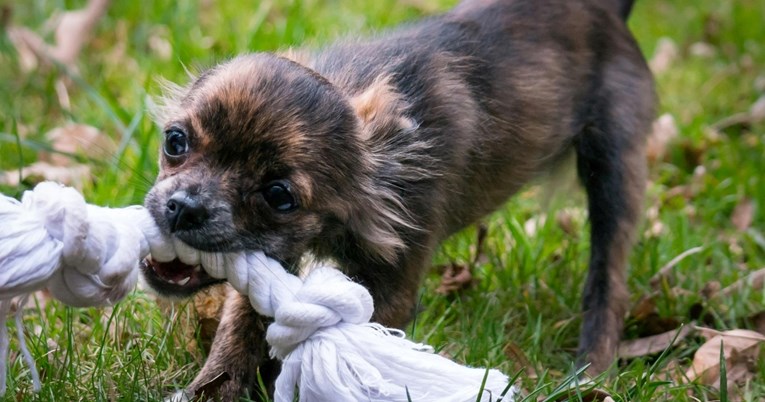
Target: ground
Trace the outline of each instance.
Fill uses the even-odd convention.
[[[645,217],[630,263],[629,285],[635,307],[624,337],[634,339],[672,329],[683,323],[721,331],[762,326],[765,295],[761,281],[743,279],[765,267],[765,185],[762,173],[765,163],[765,3],[761,0],[716,1],[712,0],[638,0],[629,24],[656,74],[661,117],[651,147],[651,166]],[[159,132],[147,112],[152,97],[160,93],[158,77],[184,82],[187,72],[245,51],[266,51],[304,44],[320,44],[344,34],[367,33],[449,7],[455,0],[385,0],[374,2],[342,2],[329,0],[113,2],[69,65],[54,65],[19,51],[18,40],[6,33],[25,27],[54,43],[55,22],[69,18],[61,12],[84,7],[85,0],[0,2],[0,171],[0,192],[15,196],[46,174],[78,183],[91,203],[116,206],[141,203],[156,171]],[[487,236],[479,251],[473,226],[444,244],[433,262],[435,267],[451,264],[472,268],[472,286],[444,295],[435,292],[442,280],[436,268],[423,286],[420,313],[407,333],[464,363],[495,367],[517,377],[530,400],[555,394],[555,389],[574,378],[572,362],[580,323],[580,291],[586,270],[588,243],[584,198],[574,183],[564,178],[560,185],[533,185],[485,221]],[[156,400],[191,381],[205,357],[190,333],[198,324],[194,311],[183,303],[161,309],[152,297],[138,290],[112,309],[69,309],[40,295],[24,317],[28,343],[43,377],[43,390],[35,395],[13,340],[7,400],[125,400]],[[756,340],[727,359],[724,374],[740,379],[723,389],[707,378],[686,384],[684,375],[710,331],[697,330],[665,352],[621,360],[611,376],[596,381],[615,401],[683,400],[762,400],[765,396],[765,361]],[[41,171],[18,183],[19,167],[42,161]],[[62,126],[57,138],[69,139],[70,147],[44,134]],[[679,255],[685,256],[660,275],[656,273]],[[77,147],[85,138],[99,138],[92,146]],[[566,197],[547,195],[552,186]],[[50,154],[52,144],[67,152]],[[742,286],[723,290],[742,278]],[[584,391],[568,396],[581,401]],[[96,127],[96,132],[72,124]]]

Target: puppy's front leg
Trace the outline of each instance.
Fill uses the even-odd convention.
[[[395,262],[385,262],[372,258],[366,258],[359,256],[344,263],[350,277],[367,287],[373,297],[375,310],[371,321],[380,323],[385,326],[393,328],[403,328],[413,319],[418,296],[419,287],[425,272],[430,266],[430,259],[437,242],[435,238],[428,235],[430,231],[424,231],[416,238],[409,238],[410,248],[400,253]]]
[[[205,393],[203,401],[208,399],[234,402],[245,395],[254,400],[260,400],[262,394],[259,388],[258,373],[264,384],[269,387],[268,392],[270,396],[273,392],[273,384],[280,371],[280,365],[278,361],[269,358],[265,334],[270,319],[260,315],[251,306],[248,298],[231,291],[226,301],[220,324],[218,328],[207,360],[201,371],[193,381],[186,392],[190,396],[195,396],[200,389],[224,373],[231,377],[210,395]]]

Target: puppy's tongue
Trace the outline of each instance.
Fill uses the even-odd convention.
[[[199,272],[201,268],[199,265],[195,266],[189,265],[182,262],[177,258],[168,262],[161,262],[157,261],[152,258],[147,258],[146,262],[159,276],[168,281],[177,283],[185,280],[186,279]]]

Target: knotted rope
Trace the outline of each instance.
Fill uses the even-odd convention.
[[[504,392],[504,401],[513,401],[516,390],[508,384],[508,378],[498,371],[461,366],[437,354],[423,352],[424,346],[402,338],[401,333],[369,322],[373,312],[372,297],[364,287],[351,281],[334,267],[315,267],[304,280],[290,274],[279,263],[260,252],[214,253],[201,252],[177,240],[164,237],[146,210],[139,206],[117,209],[89,206],[75,190],[50,183],[42,183],[32,192],[26,192],[20,202],[5,196],[0,197],[0,316],[5,319],[11,298],[47,287],[56,298],[74,306],[110,304],[122,299],[136,284],[139,260],[150,253],[155,260],[165,262],[178,258],[188,265],[200,264],[213,278],[226,278],[237,291],[248,296],[256,312],[276,319],[268,328],[266,339],[271,347],[271,355],[283,361],[282,370],[276,382],[275,401],[293,401],[297,387],[301,401],[323,401],[354,402],[362,400],[391,401],[497,401]],[[0,327],[0,392],[4,392],[8,343],[6,325]],[[17,312],[17,329],[22,337],[20,316]],[[33,361],[29,355],[26,362],[33,368]]]

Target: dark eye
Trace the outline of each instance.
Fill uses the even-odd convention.
[[[290,188],[288,183],[281,181],[276,181],[268,184],[262,191],[263,197],[270,207],[280,212],[288,212],[296,209],[298,205],[294,197],[291,193]]]
[[[186,154],[189,149],[187,137],[185,133],[179,129],[175,128],[171,128],[165,132],[165,139],[163,147],[164,152],[167,156],[176,157]]]

